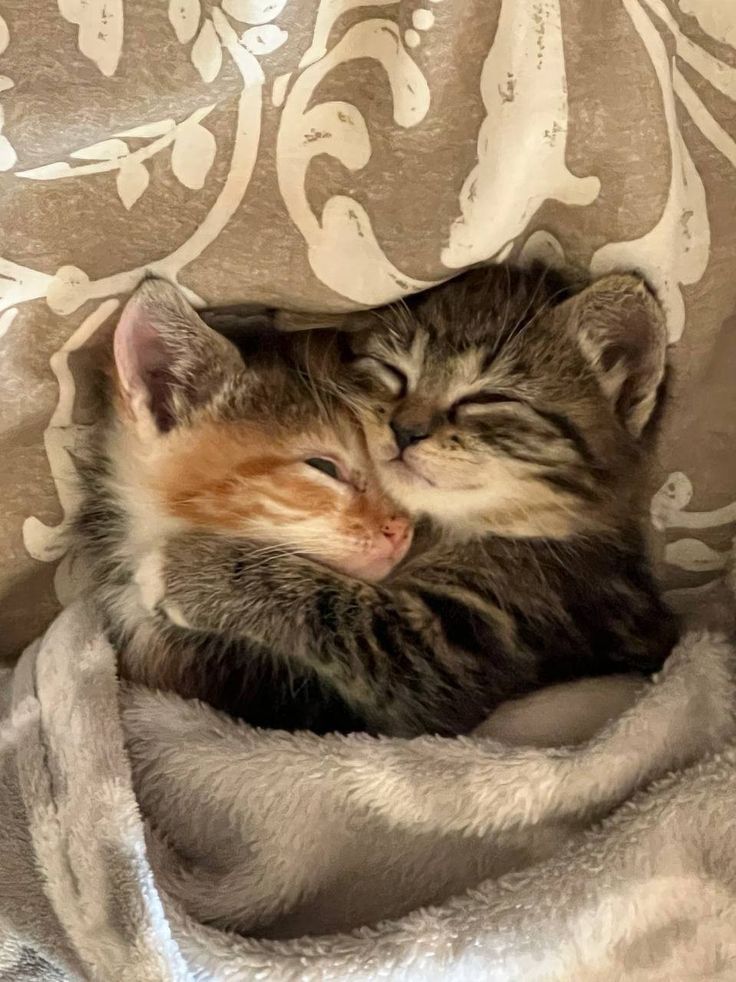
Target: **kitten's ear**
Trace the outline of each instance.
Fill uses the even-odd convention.
[[[114,355],[121,396],[141,435],[150,436],[167,432],[186,419],[193,408],[206,402],[228,377],[243,367],[241,358],[233,345],[204,324],[178,290],[164,280],[150,278],[142,284],[124,308],[114,334]]]
[[[560,306],[569,310],[568,325],[576,337],[581,351],[598,378],[600,386],[629,432],[636,437],[640,436],[655,407],[658,390],[665,372],[667,337],[663,311],[644,281],[633,275],[610,275],[603,278]]]

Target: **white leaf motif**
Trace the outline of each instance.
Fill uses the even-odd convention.
[[[286,4],[286,0],[222,0],[222,8],[231,16],[240,22],[255,25],[264,24],[271,21],[279,15]]]
[[[114,160],[128,155],[129,149],[125,142],[119,139],[109,139],[72,152],[70,156],[77,159],[88,160]]]
[[[722,569],[726,566],[728,555],[711,548],[701,541],[693,538],[684,538],[668,544],[665,548],[665,561],[670,565],[692,572],[708,572]]]
[[[0,171],[7,171],[13,167],[17,160],[17,155],[9,140],[4,135],[0,134]]]
[[[262,56],[271,53],[283,45],[288,37],[288,33],[276,25],[268,24],[262,26],[250,28],[243,33],[240,39],[240,43],[253,54]]]
[[[64,19],[78,26],[78,45],[80,52],[96,64],[102,74],[108,77],[115,73],[122,52],[123,36],[123,0],[58,0],[59,11]]]
[[[176,283],[180,272],[195,260],[218,236],[237,212],[250,184],[259,146],[263,103],[263,74],[256,59],[238,43],[238,37],[223,15],[222,41],[231,55],[244,83],[238,99],[237,122],[228,173],[218,194],[202,222],[171,252],[133,268],[129,268],[87,283],[68,299],[69,307],[64,313],[71,313],[86,302],[133,291],[147,271]],[[54,278],[36,269],[14,263],[0,256],[0,311],[18,304],[46,297],[51,308],[50,290]],[[100,173],[117,169],[117,162],[98,162],[67,169],[64,176]],[[204,307],[204,299],[189,288],[179,285],[189,302]],[[206,106],[195,111],[189,118],[198,121],[214,107]],[[16,175],[31,179],[40,177],[38,172],[26,171]],[[174,141],[174,132],[163,141],[168,146]],[[163,142],[157,139],[155,153]],[[221,13],[218,8],[213,8],[213,14]],[[142,148],[151,156],[150,148]],[[135,159],[143,155],[138,151]]]
[[[19,264],[15,263],[0,256],[0,312],[17,305],[44,296],[52,280],[49,275]]]
[[[207,83],[212,82],[218,75],[222,61],[222,54],[220,42],[211,20],[206,19],[191,50],[191,60],[203,80]]]
[[[185,187],[195,190],[202,188],[209,170],[213,163],[216,152],[216,140],[212,133],[202,126],[197,125],[182,127],[175,141],[172,153],[172,169],[175,176]]]
[[[173,27],[180,43],[185,44],[192,40],[198,28],[201,11],[199,0],[170,0],[168,11],[169,20]]]
[[[678,517],[691,501],[693,496],[693,487],[688,477],[683,472],[673,472],[668,477],[666,481],[652,497],[650,505],[650,516],[653,527],[661,531],[677,524]]]
[[[52,162],[52,163],[35,168],[31,170],[18,172],[17,176],[33,180],[46,180],[69,176],[72,170],[66,162]]]
[[[0,92],[4,91],[13,87],[15,83],[10,77],[4,75],[0,75]]]
[[[66,265],[59,268],[47,287],[46,292],[46,300],[49,307],[53,312],[62,316],[66,316],[78,309],[87,298],[86,293],[90,283],[88,275],[78,267],[70,265]]]
[[[662,531],[668,528],[706,529],[724,526],[736,522],[736,501],[708,511],[685,511],[693,497],[693,487],[688,477],[683,472],[673,472],[651,500],[650,513],[652,524],[656,529]]]
[[[2,16],[0,16],[0,55],[4,52],[8,45],[9,41],[9,31],[6,23]]]
[[[117,178],[117,188],[119,196],[125,208],[129,210],[145,191],[149,183],[149,174],[146,168],[142,163],[135,161],[128,161],[121,166]]]

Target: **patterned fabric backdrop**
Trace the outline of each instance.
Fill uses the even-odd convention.
[[[93,412],[86,372],[125,297],[147,269],[179,282],[192,299],[215,303],[249,299],[317,310],[377,304],[429,285],[480,259],[539,256],[599,272],[634,267],[646,273],[666,305],[673,348],[673,377],[652,487],[651,523],[657,556],[674,598],[692,603],[720,570],[736,524],[736,386],[736,5],[730,0],[288,0],[0,0],[0,497],[0,647],[9,655],[45,626],[80,578],[63,557],[64,527],[76,503],[72,449]]]

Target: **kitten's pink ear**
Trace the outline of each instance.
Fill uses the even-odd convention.
[[[122,397],[141,432],[150,435],[167,432],[187,419],[193,408],[205,402],[223,383],[226,377],[243,366],[235,347],[204,324],[178,290],[163,280],[149,279],[142,284],[123,309],[114,337],[114,357]]]
[[[150,313],[136,294],[125,306],[114,335],[114,354],[121,395],[136,421],[142,424],[152,423],[157,430],[164,432],[171,428],[172,423],[167,389],[169,381],[167,352],[161,334],[157,331]]]
[[[597,377],[601,388],[621,420],[632,435],[640,436],[655,407],[659,388],[665,373],[667,334],[662,308],[643,280],[633,275],[610,275],[601,279],[561,306],[570,310],[569,325],[576,336],[580,349]]]

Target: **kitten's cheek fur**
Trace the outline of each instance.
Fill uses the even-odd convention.
[[[139,590],[139,598],[142,606],[148,614],[162,613],[175,625],[184,628],[191,627],[180,609],[175,605],[165,602],[166,592],[164,568],[165,557],[159,549],[147,555],[142,559],[134,576],[134,580]]]

